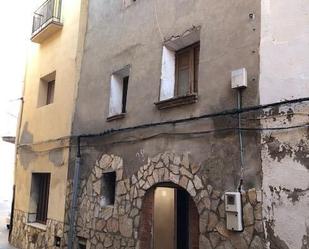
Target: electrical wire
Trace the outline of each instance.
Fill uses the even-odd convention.
[[[278,106],[286,104],[300,103],[309,101],[309,97],[303,98],[290,100],[286,100],[281,102],[277,102],[269,104],[249,107],[238,109],[225,110],[225,111],[209,114],[205,114],[200,116],[182,119],[153,123],[144,124],[136,126],[117,129],[110,129],[100,133],[90,134],[83,134],[72,136],[67,136],[59,138],[52,140],[41,142],[34,144],[17,144],[17,148],[25,147],[29,147],[51,141],[60,141],[65,139],[78,138],[86,138],[97,137],[116,134],[117,133],[131,131],[139,129],[143,129],[153,127],[166,125],[173,124],[178,124],[196,120],[211,118],[216,117],[229,116],[237,115],[240,113],[244,113],[258,110],[266,108]],[[308,127],[308,123],[299,125],[283,127],[258,128],[242,127],[241,130],[244,131],[275,131],[293,129],[299,128]],[[221,132],[235,130],[240,130],[240,127],[235,127],[233,128],[227,128],[211,130],[207,131],[195,132],[190,132],[190,134],[205,134],[215,132]],[[174,135],[183,135],[186,133],[174,133]],[[59,148],[67,148],[71,146],[69,146],[56,147]],[[50,151],[49,149],[45,151]]]
[[[178,124],[197,120],[210,118],[219,117],[230,115],[237,115],[240,113],[245,113],[255,111],[266,108],[278,106],[286,104],[300,103],[302,102],[309,101],[309,97],[305,98],[303,98],[283,101],[264,105],[260,105],[242,108],[240,109],[234,109],[208,114],[204,114],[200,116],[193,117],[181,119],[167,121],[152,123],[148,123],[135,126],[117,129],[113,129],[105,130],[104,132],[92,134],[82,134],[75,136],[78,137],[85,138],[90,137],[105,136],[103,135],[110,134],[119,132],[132,131],[130,130],[142,129],[151,127],[167,125],[172,124]]]
[[[166,136],[176,136],[191,137],[189,138],[196,137],[200,137],[208,134],[222,132],[237,132],[241,131],[246,132],[251,132],[274,131],[282,131],[294,129],[309,128],[309,123],[305,123],[305,124],[283,127],[256,128],[248,127],[241,127],[243,128],[235,127],[230,127],[218,129],[205,130],[201,131],[189,132],[162,132],[147,136],[139,137],[134,136],[130,136],[132,139],[119,140],[110,142],[105,142],[101,144],[101,146],[113,145],[120,144],[131,143],[135,143],[139,142],[153,139]],[[19,145],[18,148],[25,149],[30,153],[48,153],[55,150],[60,149],[65,149],[70,148],[77,147],[77,145],[63,146],[51,149],[42,150],[36,151],[38,150],[31,150],[31,146],[27,145]],[[87,147],[91,147],[95,146],[100,147],[99,143],[87,143],[79,145],[82,148]]]
[[[157,7],[157,0],[154,0],[154,9],[155,13],[156,25],[158,29],[162,42],[164,42],[164,36],[161,29],[158,18]]]
[[[104,147],[106,145],[111,145],[127,143],[134,143],[142,141],[144,141],[156,138],[166,136],[183,136],[198,137],[209,134],[213,133],[222,132],[237,132],[242,131],[246,132],[261,131],[279,131],[295,129],[304,128],[309,127],[309,124],[304,124],[302,125],[298,125],[286,127],[282,127],[260,128],[237,128],[239,127],[232,128],[234,127],[227,128],[208,130],[204,131],[188,132],[162,132],[154,134],[149,136],[141,137],[134,137],[134,139],[119,140],[111,142],[104,143]],[[81,145],[81,147],[95,146],[99,145],[96,143],[94,144],[88,143],[84,145]]]

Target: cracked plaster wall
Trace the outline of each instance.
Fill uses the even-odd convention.
[[[264,201],[264,215],[268,241],[270,249],[309,249],[308,240],[309,208],[309,128],[276,131],[266,131],[262,133],[262,158]],[[309,19],[309,2],[305,0],[261,0],[261,33],[260,56],[260,103],[265,104],[290,99],[309,97],[309,76],[308,71],[309,61],[307,56],[309,35],[308,23]],[[263,128],[301,125],[308,122],[309,106],[307,101],[301,104],[287,105],[265,110],[260,124]]]
[[[305,249],[309,248],[308,237],[309,211],[309,127],[299,129],[294,129],[283,131],[273,131],[263,132],[262,137],[262,155],[263,177],[264,203],[264,215],[269,245],[271,249],[277,248],[288,249]],[[307,102],[265,110],[262,120],[263,127],[280,127],[300,125],[309,122],[309,107]]]

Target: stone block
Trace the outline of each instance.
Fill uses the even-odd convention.
[[[250,245],[250,248],[248,249],[264,249],[264,245],[263,241],[260,237],[256,236],[255,236]]]
[[[182,167],[180,169],[180,174],[184,176],[186,176],[191,179],[193,179],[193,177],[192,173],[189,172],[186,168]]]
[[[119,230],[122,236],[129,238],[132,236],[133,228],[133,220],[125,216],[119,218]]]
[[[200,235],[199,242],[199,248],[204,249],[211,249],[213,248],[210,243],[209,239],[205,236],[204,235]]]
[[[217,217],[216,213],[213,212],[209,212],[208,228],[206,229],[209,231],[213,231],[219,221],[218,217]]]
[[[112,158],[111,156],[104,154],[101,158],[99,162],[99,165],[101,169],[106,169],[110,167],[111,166]]]
[[[191,180],[189,180],[188,183],[187,188],[187,190],[193,198],[194,197],[196,196],[196,191],[193,184]]]
[[[210,233],[209,234],[209,238],[211,243],[214,249],[215,248],[219,245],[219,244],[221,240],[219,234],[216,232],[212,232]]]
[[[182,157],[182,159],[181,164],[187,169],[191,168],[190,167],[189,157],[189,153],[184,153]]]
[[[195,188],[198,190],[202,189],[204,187],[200,178],[196,175],[195,174],[193,181]]]
[[[253,209],[250,203],[248,203],[244,206],[243,210],[244,224],[246,226],[253,225],[254,223],[254,214]]]
[[[255,189],[249,189],[248,192],[248,196],[249,202],[252,204],[250,205],[255,205],[257,201],[257,194]]]
[[[198,164],[191,164],[190,168],[191,166],[191,170],[192,174],[196,174],[200,169],[200,165]]]

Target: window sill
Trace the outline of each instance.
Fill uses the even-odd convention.
[[[125,117],[126,113],[120,113],[122,114],[118,114],[111,116],[108,117],[107,120],[109,122],[120,119],[123,119]]]
[[[186,105],[196,103],[198,99],[198,97],[197,93],[192,93],[194,94],[190,94],[183,96],[179,96],[164,100],[156,102],[155,104],[159,110],[171,108],[183,105]]]
[[[53,106],[54,102],[51,103],[42,105],[40,105],[36,108],[41,109],[46,108],[52,106]]]
[[[126,115],[126,113],[122,113],[118,114],[115,115],[111,116],[110,116],[106,119],[108,123],[109,122],[114,121],[115,120],[124,118]]]
[[[34,223],[27,223],[28,226],[38,229],[43,230],[41,231],[46,231],[47,229],[45,224],[43,224],[36,222],[32,222]]]

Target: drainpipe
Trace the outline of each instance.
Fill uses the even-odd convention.
[[[69,226],[68,243],[68,249],[73,249],[74,240],[76,231],[75,229],[77,205],[78,189],[79,182],[80,164],[81,159],[80,146],[80,138],[78,135],[77,140],[77,153],[75,161],[75,167],[74,171],[73,184],[72,201],[71,205],[69,218],[70,218]]]
[[[242,109],[242,88],[238,88],[240,89],[237,89],[237,107],[239,112],[238,113],[238,118],[239,138],[240,156],[240,165],[241,169],[240,174],[240,179],[238,189],[239,192],[243,191],[242,190],[244,178],[244,153],[243,138],[241,120],[241,114],[240,110]]]

